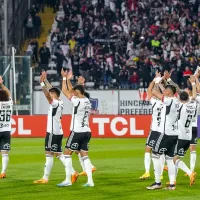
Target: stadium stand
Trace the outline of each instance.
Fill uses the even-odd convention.
[[[146,88],[154,75],[156,70],[162,71],[169,70],[172,74],[172,79],[179,84],[180,87],[186,87],[188,75],[196,70],[199,63],[200,51],[199,47],[200,37],[200,21],[199,17],[200,13],[199,4],[199,0],[181,0],[177,1],[165,0],[103,0],[63,0],[56,15],[52,28],[46,42],[46,46],[50,49],[51,58],[46,69],[51,81],[55,82],[58,86],[60,82],[60,69],[64,68],[68,70],[72,70],[74,74],[74,82],[80,74],[85,77],[88,88],[101,89],[138,89],[140,86]],[[39,74],[38,71],[42,69],[42,65],[39,65],[39,69],[35,71],[36,78]],[[38,82],[35,81],[35,89],[38,89]]]

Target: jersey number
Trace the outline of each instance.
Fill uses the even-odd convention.
[[[0,122],[9,122],[11,117],[11,111],[9,110],[0,110]]]
[[[85,111],[82,123],[82,127],[87,126],[85,124],[86,120],[88,117],[89,112],[87,111]]]
[[[193,115],[188,115],[187,119],[185,123],[185,127],[188,128],[189,127],[193,117]]]

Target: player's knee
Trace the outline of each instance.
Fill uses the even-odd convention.
[[[152,154],[152,158],[157,159],[161,158],[160,157],[160,155],[158,153],[154,152]]]
[[[195,151],[196,153],[196,145],[190,145],[190,151],[191,153]]]
[[[9,151],[2,151],[1,154],[4,155],[8,155]]]

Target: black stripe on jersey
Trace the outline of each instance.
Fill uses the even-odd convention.
[[[58,101],[58,106],[57,107],[52,109],[52,135],[53,133],[53,118],[56,114],[59,106],[59,102]]]
[[[80,100],[78,104],[78,105],[74,107],[74,114],[73,119],[73,123],[72,132],[74,129],[74,125],[75,115],[77,114],[78,108],[80,104]]]
[[[183,103],[179,110],[178,120],[179,120],[181,115],[181,111],[183,107]]]
[[[155,107],[156,103],[156,101],[152,107],[152,115],[153,113],[153,108]]]
[[[172,98],[171,104],[168,106],[166,106],[165,120],[164,125],[164,132],[165,134],[166,121],[166,117],[170,112],[171,107],[173,102],[173,100]]]

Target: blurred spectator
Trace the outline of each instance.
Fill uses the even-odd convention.
[[[126,68],[126,66],[123,66],[123,67],[119,74],[120,82],[120,87],[123,89],[128,89],[128,84],[129,72]]]
[[[26,31],[28,39],[29,38],[33,38],[33,32],[34,24],[34,20],[32,16],[30,15],[32,14],[29,14],[27,19],[25,21]]]
[[[57,56],[56,60],[57,66],[56,64],[57,70],[57,72],[60,76],[61,74],[61,68],[62,70],[63,66],[64,60],[67,64],[68,62],[68,61],[63,54],[63,52],[61,49],[59,50],[55,53],[56,58]],[[64,68],[68,68],[66,67],[64,67]]]
[[[133,90],[137,90],[139,87],[139,77],[136,72],[133,72],[133,76],[132,74],[129,79],[130,81],[131,87]]]
[[[40,16],[36,13],[36,15],[34,19],[35,31],[35,37],[38,38],[40,37],[41,30],[41,26],[42,24]]]
[[[38,62],[38,43],[36,39],[32,39],[30,44],[31,44],[33,52],[33,57],[34,55],[33,60],[36,62]]]
[[[48,66],[50,57],[51,57],[49,48],[46,46],[46,43],[43,43],[43,46],[41,47],[39,51],[40,61],[40,69],[44,69],[45,71],[48,70]]]

